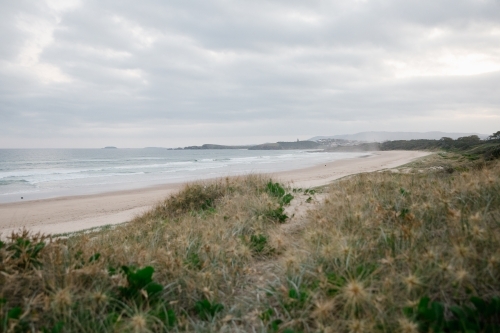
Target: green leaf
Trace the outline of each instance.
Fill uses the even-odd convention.
[[[271,181],[267,183],[267,191],[272,195],[279,198],[283,197],[285,195],[285,191],[283,187],[278,183],[272,183]]]
[[[156,316],[157,317],[164,323],[165,323],[167,327],[172,327],[176,325],[177,319],[176,315],[174,311],[170,309],[166,309],[162,308]]]
[[[249,244],[253,252],[257,254],[265,252],[269,253],[274,251],[275,250],[268,247],[267,248],[268,241],[266,236],[264,235],[251,235],[250,238],[250,244]]]
[[[293,288],[289,290],[288,296],[293,299],[297,299],[297,300],[299,299],[299,295],[297,291]]]
[[[472,302],[478,311],[483,313],[486,312],[487,305],[485,301],[482,299],[474,296],[470,298],[471,304]]]
[[[217,313],[223,311],[224,307],[222,304],[218,303],[214,305],[213,304],[211,311],[212,316],[213,316]]]
[[[151,297],[163,291],[163,286],[157,283],[152,282],[145,287],[145,289],[149,297]]]
[[[450,310],[455,316],[461,320],[466,320],[467,317],[463,309],[458,306],[452,306],[451,305]]]
[[[167,309],[167,318],[168,320],[167,325],[171,327],[175,325],[177,321],[176,315],[174,311],[169,309],[168,311]]]
[[[127,279],[128,286],[119,288],[122,297],[130,299],[136,297],[140,294],[141,290],[145,290],[149,297],[153,296],[157,294],[163,290],[163,286],[159,284],[152,281],[152,276],[154,272],[154,267],[148,266],[142,269],[135,270],[135,267],[122,266],[121,268]]]
[[[443,322],[444,318],[444,307],[441,303],[437,302],[433,302],[431,305],[431,308],[437,322],[441,324]]]
[[[260,314],[260,319],[265,322],[270,320],[274,313],[272,309],[270,308],[268,308],[268,309]]]
[[[418,307],[418,312],[421,313],[425,312],[428,308],[428,306],[430,299],[429,297],[422,297],[419,302]]]
[[[343,287],[341,286],[345,285],[346,281],[345,277],[339,275],[335,273],[327,273],[326,275],[329,282],[334,285],[338,287]]]
[[[116,312],[112,312],[106,316],[106,321],[107,321],[114,324],[115,323],[117,323],[121,316],[117,313]]]
[[[10,319],[19,319],[19,318],[22,313],[22,309],[19,307],[15,307],[11,309],[10,309],[7,314],[7,318]]]
[[[279,325],[284,322],[280,319],[275,319],[277,320],[272,321],[270,325],[273,332],[277,332],[279,329]]]
[[[290,203],[294,198],[294,196],[289,193],[285,195],[284,195],[282,199],[281,200],[282,204],[285,205],[289,205]]]
[[[51,333],[59,333],[61,332],[64,325],[65,324],[61,321],[58,321],[54,326],[51,331]]]
[[[96,253],[90,257],[88,261],[90,263],[91,263],[98,260],[100,258],[101,254],[100,253]]]
[[[489,308],[491,312],[495,314],[500,315],[500,298],[498,297],[493,297],[490,302]]]
[[[224,307],[222,304],[218,303],[214,303],[212,304],[209,300],[205,299],[196,302],[195,306],[195,310],[198,314],[201,320],[208,320],[216,315],[216,313],[223,311]]]
[[[142,287],[146,286],[148,283],[152,282],[152,276],[154,272],[154,268],[150,266],[148,266],[138,271],[134,274],[130,274],[130,279]]]
[[[403,312],[405,316],[410,318],[413,317],[414,313],[414,309],[411,307],[404,307],[403,310]]]

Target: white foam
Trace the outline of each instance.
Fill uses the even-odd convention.
[[[0,194],[3,198],[24,193],[37,193],[38,198],[70,191],[75,194],[87,193],[90,188],[95,192],[100,192],[166,183],[253,172],[272,172],[316,165],[325,162],[364,155],[367,153],[331,153],[304,151],[251,151],[247,150],[189,151],[148,150],[128,149],[113,151],[110,159],[106,156],[108,152],[97,150],[68,150],[64,151],[44,150],[37,151],[33,156],[24,155],[25,151],[19,150],[10,159],[2,157],[0,161]]]

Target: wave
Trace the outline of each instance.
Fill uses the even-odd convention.
[[[252,172],[263,172],[285,170],[304,167],[342,158],[348,158],[367,154],[345,153],[329,153],[305,151],[232,151],[222,151],[170,152],[162,156],[151,154],[153,156],[134,156],[133,151],[128,155],[120,156],[116,159],[89,155],[85,156],[77,156],[75,152],[66,159],[57,156],[51,160],[40,156],[39,160],[17,160],[17,155],[9,159],[0,161],[0,196],[7,192],[39,190],[44,191],[53,191],[75,189],[75,193],[89,187],[97,187],[107,191],[114,186],[122,188],[133,185],[125,184],[159,184],[182,180],[186,181],[194,179]]]
[[[15,184],[25,184],[29,183],[28,181],[23,179],[18,180],[12,179],[14,180],[0,180],[0,186],[5,186]]]

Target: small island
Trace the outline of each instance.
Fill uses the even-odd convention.
[[[104,149],[117,149],[117,147],[113,146],[108,146],[104,147]]]

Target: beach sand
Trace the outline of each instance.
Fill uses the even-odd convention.
[[[36,232],[51,234],[57,234],[76,231],[101,226],[122,223],[130,220],[153,207],[157,203],[182,188],[183,184],[167,184],[143,189],[104,193],[94,195],[65,197],[16,203],[0,204],[0,233],[2,238],[8,236],[12,231],[26,228]],[[381,151],[369,156],[340,160],[312,167],[270,174],[275,179],[289,184],[295,187],[307,188],[325,185],[337,179],[354,174],[393,168],[410,162],[415,159],[430,154],[426,152],[412,151]]]

